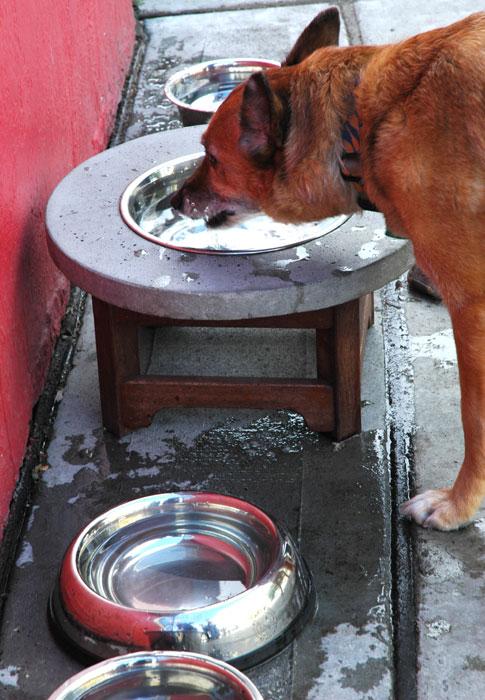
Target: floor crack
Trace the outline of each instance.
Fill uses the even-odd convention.
[[[399,507],[410,496],[414,458],[415,428],[414,389],[414,374],[410,351],[405,308],[400,295],[405,277],[388,285],[381,291],[387,399],[388,448],[390,461],[392,515],[391,550],[392,603],[395,692],[395,700],[415,700],[417,696],[417,644],[414,560],[414,541],[412,524],[402,518]]]

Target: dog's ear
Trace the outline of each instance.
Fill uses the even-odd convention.
[[[339,41],[340,21],[339,12],[336,7],[332,7],[318,14],[304,30],[289,53],[286,59],[282,64],[288,66],[296,65],[316,50],[328,46],[337,46]]]
[[[252,75],[248,80],[244,88],[240,111],[240,122],[241,132],[239,140],[240,148],[261,162],[268,161],[273,155],[277,147],[281,145],[283,137],[284,103],[272,89],[263,70]]]

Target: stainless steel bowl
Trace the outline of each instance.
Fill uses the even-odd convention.
[[[252,682],[240,672],[225,663],[200,654],[172,652],[152,652],[150,653],[134,653],[103,661],[77,674],[68,680],[51,695],[47,700],[101,700],[102,698],[112,700],[139,700],[146,699],[175,700],[183,698],[197,700],[264,700]]]
[[[188,252],[232,255],[262,253],[302,245],[333,231],[347,221],[348,215],[331,217],[316,222],[294,225],[277,223],[264,214],[237,217],[231,217],[228,222],[216,227],[207,225],[204,219],[191,219],[172,209],[170,205],[170,197],[194,171],[203,158],[203,152],[165,162],[151,169],[137,177],[125,190],[120,200],[120,211],[125,223],[141,236],[160,245]]]
[[[200,63],[179,71],[170,77],[165,86],[165,95],[172,102],[177,105],[182,123],[186,126],[206,123],[228,95],[236,86],[249,78],[251,74],[259,70],[280,66],[279,62],[255,58],[228,58],[214,60]]]
[[[268,658],[286,646],[301,630],[315,609],[315,594],[310,574],[289,534],[268,515],[253,505],[233,497],[211,493],[180,492],[145,497],[116,507],[91,522],[75,539],[66,553],[50,602],[51,617],[59,631],[79,650],[98,659],[143,650],[172,650],[202,653],[245,668]]]

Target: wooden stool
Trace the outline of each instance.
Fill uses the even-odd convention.
[[[373,291],[399,276],[411,266],[413,259],[410,243],[386,237],[382,216],[370,212],[354,217],[326,236],[300,247],[262,254],[225,256],[188,254],[171,250],[141,238],[125,225],[119,213],[119,197],[134,178],[158,163],[197,152],[204,127],[191,127],[140,138],[99,154],[76,168],[59,184],[50,199],[47,209],[48,244],[54,261],[72,282],[89,292],[93,298],[103,424],[117,436],[150,423],[155,412],[161,408],[181,406],[279,408],[301,412],[312,429],[331,433],[339,440],[360,431],[360,400],[361,364],[367,329],[373,318]],[[138,328],[142,326],[164,326],[316,329],[316,378],[141,376],[138,353]]]
[[[291,409],[303,415],[309,427],[317,431],[331,432],[338,441],[361,431],[361,367],[367,329],[373,322],[373,293],[329,309],[244,321],[179,321],[131,312],[93,298],[100,393],[104,426],[119,437],[134,429],[149,425],[158,409],[170,407],[208,407],[278,409]],[[138,330],[139,326],[183,326],[265,328],[310,328],[316,331],[317,378],[313,379],[299,378],[292,379],[270,378],[141,375],[138,350]]]

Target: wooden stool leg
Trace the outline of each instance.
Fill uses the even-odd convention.
[[[334,307],[334,324],[332,338],[332,354],[335,407],[335,425],[334,434],[337,440],[342,440],[361,431],[361,372],[360,341],[360,308],[359,299]]]
[[[123,382],[128,378],[139,374],[138,330],[137,325],[128,323],[115,323],[113,306],[93,297],[93,303],[99,382],[103,426],[119,437],[132,430],[125,426],[123,414],[121,390]]]
[[[318,377],[330,381],[334,389],[335,426],[333,436],[340,441],[361,431],[361,367],[367,329],[373,318],[373,299],[371,294],[357,299],[334,307],[333,327],[329,330],[317,329],[316,333]]]

